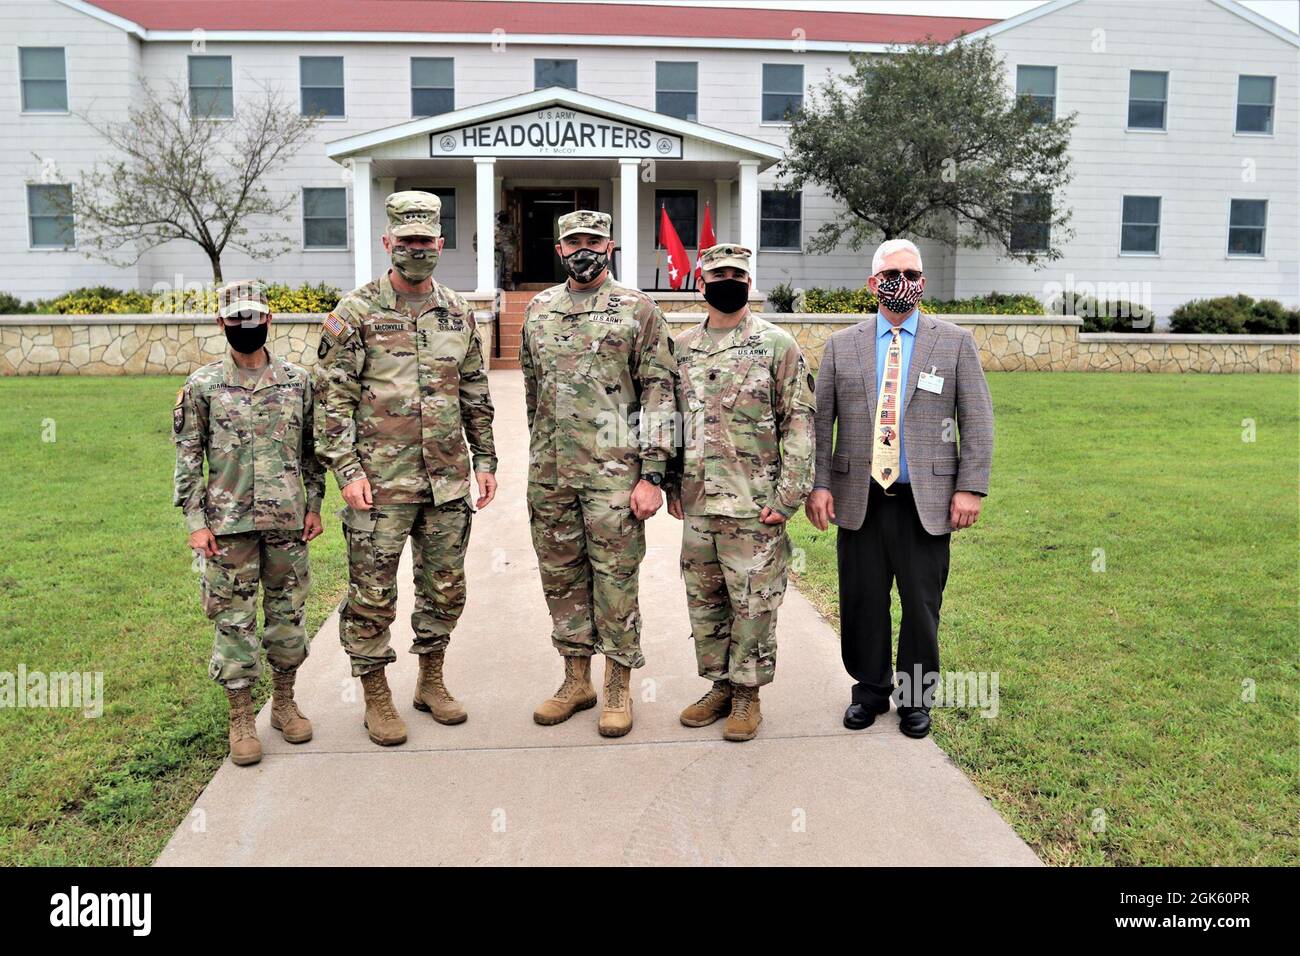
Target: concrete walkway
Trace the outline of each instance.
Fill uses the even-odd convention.
[[[892,712],[865,732],[846,732],[840,722],[851,682],[841,668],[837,636],[801,594],[791,588],[780,612],[777,681],[762,694],[764,721],[758,739],[740,745],[721,740],[721,724],[693,731],[680,725],[677,713],[707,688],[695,669],[678,560],[681,526],[662,510],[649,524],[649,549],[640,577],[646,666],[634,673],[636,727],[625,739],[606,740],[596,734],[597,708],[549,729],[531,721],[532,709],[559,685],[563,668],[549,641],[549,622],[530,542],[524,498],[527,446],[522,380],[519,371],[492,372],[501,488],[499,499],[475,518],[468,558],[469,599],[448,656],[447,684],[470,711],[467,724],[447,728],[410,708],[418,662],[409,654],[410,562],[404,563],[394,641],[400,659],[387,673],[410,734],[406,745],[384,750],[370,743],[361,724],[361,692],[338,642],[336,614],[324,623],[298,679],[300,705],[316,726],[313,742],[291,746],[269,729],[269,704],[257,719],[266,756],[253,768],[223,764],[160,856],[157,865],[423,865],[466,864],[594,865],[645,864],[1037,865],[1037,858],[931,739],[913,741],[900,734]],[[338,521],[329,515],[326,534],[339,534]]]

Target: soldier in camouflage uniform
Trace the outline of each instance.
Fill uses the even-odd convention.
[[[390,646],[390,626],[396,615],[398,561],[408,536],[412,542],[416,599],[411,621],[415,636],[411,651],[419,657],[420,674],[413,706],[446,725],[466,721],[466,710],[447,690],[443,675],[445,652],[466,598],[464,563],[472,516],[469,500],[471,459],[479,490],[478,509],[495,497],[497,464],[492,433],[493,407],[475,318],[463,296],[431,279],[442,246],[439,197],[422,191],[402,191],[386,198],[388,225],[383,241],[393,266],[384,276],[344,296],[323,323],[317,369],[317,452],[335,476],[347,505],[341,513],[348,548],[349,590],[340,608],[340,638],[366,694],[364,723],[372,741],[383,746],[404,743],[407,729],[394,708],[383,668],[397,658]]]
[[[675,338],[677,404],[683,423],[683,443],[668,482],[669,512],[684,521],[681,561],[699,672],[714,686],[680,715],[683,725],[701,727],[727,716],[723,737],[730,740],[752,740],[761,721],[758,688],[772,681],[775,669],[777,612],[784,595],[790,546],[785,524],[812,488],[815,398],[813,379],[791,334],[748,312],[750,249],[721,243],[700,253],[709,318]]]
[[[264,346],[271,318],[264,286],[256,281],[233,282],[218,290],[219,322],[231,344],[225,359],[196,369],[178,394],[173,412],[173,440],[176,446],[174,502],[184,510],[191,548],[202,555],[202,603],[216,630],[209,674],[226,689],[230,708],[229,737],[232,761],[241,766],[261,760],[252,707],[251,686],[260,676],[256,604],[259,581],[262,587],[265,622],[262,639],[273,673],[272,725],[292,744],[311,740],[312,726],[295,704],[293,694],[296,671],[309,652],[304,625],[304,605],[310,584],[307,542],[321,533],[320,508],[324,493],[324,472],[313,451],[313,389],[305,369],[270,354]]]
[[[597,702],[590,678],[591,655],[605,654],[605,704],[597,727],[603,736],[625,735],[632,727],[631,670],[642,665],[637,579],[645,548],[644,523],[662,504],[661,484],[672,449],[673,390],[671,341],[663,315],[649,296],[615,282],[607,269],[613,244],[608,214],[582,210],[560,216],[558,250],[570,279],[538,294],[527,307],[520,350],[530,431],[530,469],[527,496],[532,535],[544,591],[553,623],[552,640],[565,662],[565,678],[558,691],[534,712],[539,724],[556,724]]]

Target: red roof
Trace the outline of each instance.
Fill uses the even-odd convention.
[[[908,43],[931,37],[942,42],[997,22],[991,19],[818,11],[659,6],[620,4],[508,2],[501,0],[258,0],[91,0],[94,6],[131,21],[148,30],[185,31],[197,28],[213,31],[395,32],[484,34],[499,29],[521,34],[571,34],[790,40],[794,30],[803,30],[806,40],[863,43]]]

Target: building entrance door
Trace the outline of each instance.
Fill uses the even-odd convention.
[[[598,191],[594,186],[573,188],[535,189],[512,189],[513,206],[512,219],[519,224],[520,244],[520,269],[517,275],[520,286],[535,285],[542,287],[557,284],[565,278],[562,265],[554,250],[560,216],[578,209],[597,209]]]

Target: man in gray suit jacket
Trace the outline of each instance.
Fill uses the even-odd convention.
[[[897,697],[901,732],[917,739],[929,733],[933,687],[939,680],[938,624],[948,571],[950,532],[974,525],[987,492],[993,446],[993,414],[990,396],[973,336],[955,325],[921,313],[916,307],[925,289],[921,258],[915,245],[902,239],[885,241],[876,251],[868,284],[880,303],[877,316],[830,336],[817,374],[816,461],[814,489],[805,506],[809,519],[820,531],[837,524],[842,657],[856,683],[843,722],[851,729],[865,729]],[[897,579],[902,612],[897,655],[898,688],[891,660],[890,591]]]

